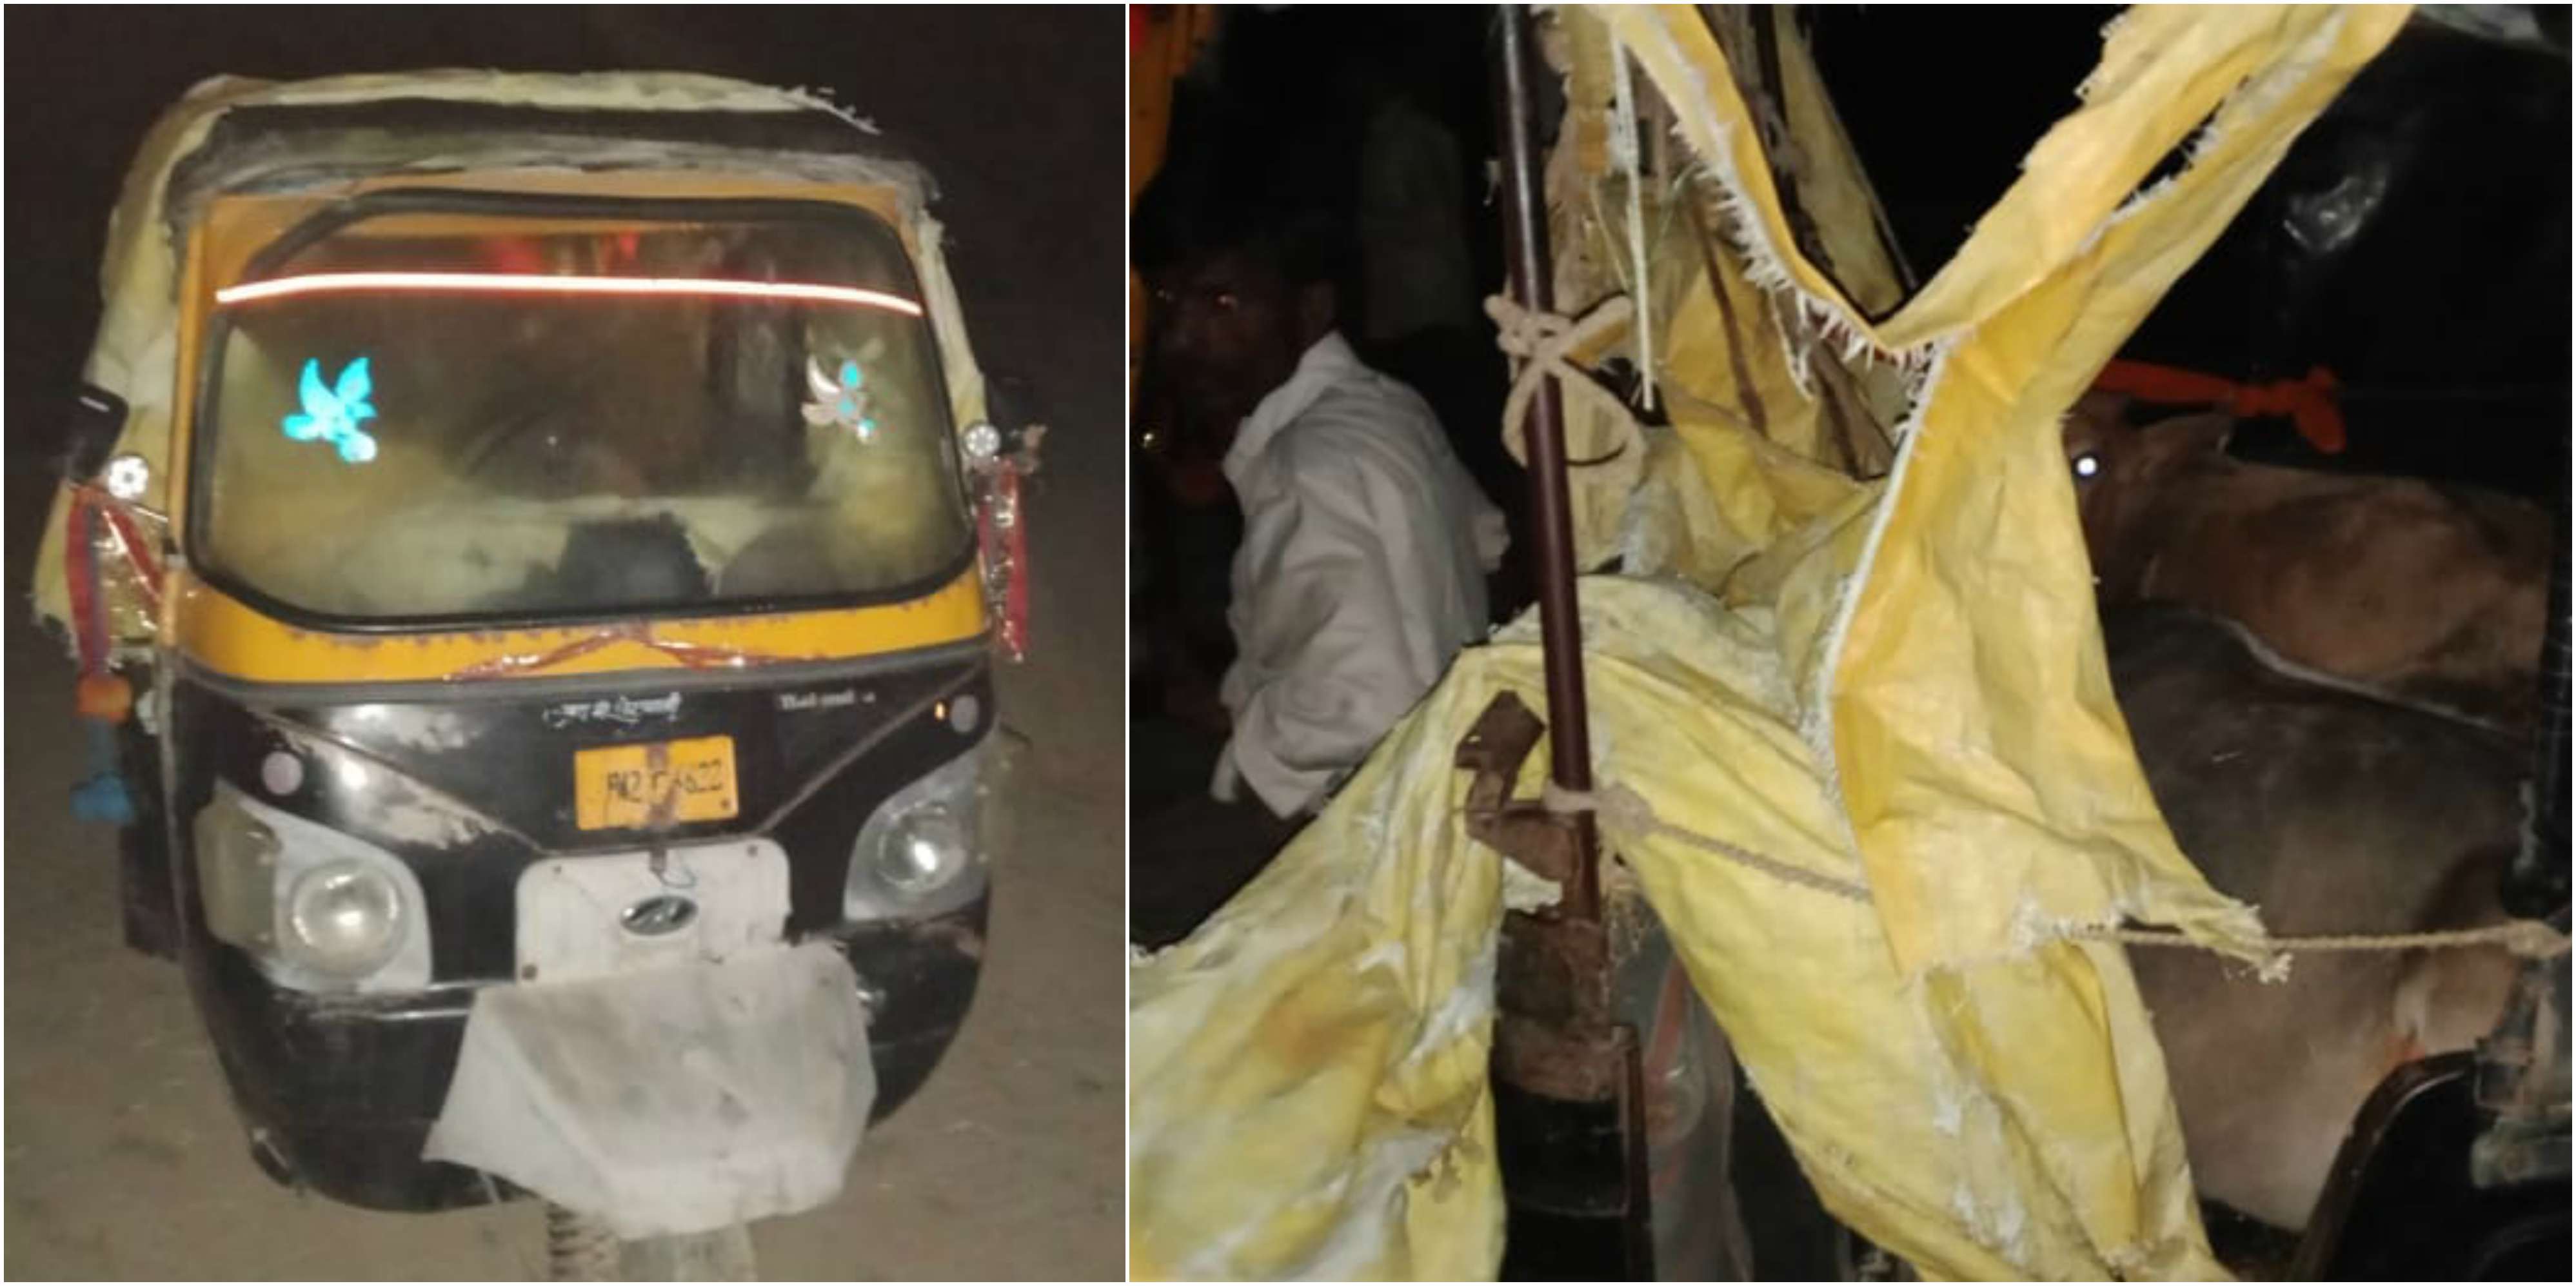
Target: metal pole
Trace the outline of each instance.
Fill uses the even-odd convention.
[[[2555,554],[2540,665],[2532,763],[2533,805],[2525,820],[2524,842],[2503,886],[2503,899],[2508,912],[2528,918],[2564,917],[2570,899],[2569,758],[2570,732],[2570,562],[2568,513],[2557,514]]]
[[[1544,663],[1552,780],[1563,789],[1586,792],[1592,787],[1574,555],[1565,461],[1561,393],[1554,382],[1546,382],[1531,403],[1526,437]],[[1536,314],[1552,310],[1552,276],[1532,99],[1532,18],[1527,5],[1500,5],[1498,112],[1507,255],[1513,294],[1522,307]],[[1564,907],[1573,919],[1598,919],[1597,838],[1590,813],[1571,818],[1577,834],[1577,864]]]

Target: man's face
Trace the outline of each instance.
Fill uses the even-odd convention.
[[[1154,346],[1175,399],[1191,426],[1225,439],[1262,399],[1289,378],[1309,341],[1299,310],[1299,297],[1275,268],[1236,251],[1189,258],[1154,276]]]

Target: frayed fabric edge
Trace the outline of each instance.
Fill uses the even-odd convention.
[[[1872,326],[1839,301],[1810,292],[1797,279],[1784,252],[1773,241],[1737,165],[1731,134],[1713,112],[1702,110],[1690,118],[1708,137],[1709,145],[1703,148],[1684,122],[1684,113],[1676,110],[1672,133],[1699,158],[1717,188],[1716,206],[1722,229],[1742,260],[1745,282],[1766,293],[1792,295],[1801,323],[1811,322],[1820,342],[1839,340],[1847,361],[1856,354],[1910,371],[1921,369],[1928,361],[1925,351],[1943,342],[1937,338],[1903,350],[1877,344]],[[1636,58],[1637,63],[1675,105],[1689,100],[1675,93],[1656,75],[1659,62],[1704,98],[1706,89],[1661,24],[1647,21],[1632,32],[1619,25],[1612,32]],[[1804,349],[1783,342],[1790,355],[1791,378],[1812,401],[1811,375],[1803,367]],[[1774,311],[1775,326],[1781,324],[1780,312]]]
[[[1913,407],[1895,432],[1897,452],[1881,491],[1859,562],[1837,590],[1838,601],[1824,639],[1816,650],[1813,674],[1801,686],[1808,693],[1799,729],[1821,769],[1825,787],[1846,827],[1846,837],[1856,855],[1862,851],[1850,820],[1833,735],[1833,714],[1838,664],[1850,629],[1922,439],[1924,424],[1945,372],[1951,345],[1938,344],[1923,374]]]

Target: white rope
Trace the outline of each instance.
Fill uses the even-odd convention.
[[[1866,886],[1808,870],[1724,841],[1698,834],[1663,821],[1641,795],[1616,784],[1598,787],[1590,793],[1565,790],[1550,780],[1543,789],[1542,804],[1548,811],[1559,813],[1594,812],[1614,829],[1638,835],[1663,835],[1707,850],[1781,880],[1864,904],[1873,900]]]
[[[2494,946],[2520,957],[2546,959],[2569,953],[2571,939],[2541,921],[2515,920],[2506,923],[2469,929],[2383,934],[2317,935],[2264,938],[2263,946],[2282,953],[2346,951],[2400,951]],[[2079,936],[2116,941],[2127,945],[2166,947],[2206,947],[2171,929],[2111,927],[2086,931]]]
[[[1639,793],[1612,783],[1588,792],[1565,790],[1550,780],[1542,791],[1541,806],[1553,813],[1594,812],[1612,829],[1638,836],[1665,836],[1792,884],[1864,904],[1875,901],[1866,885],[1806,869],[1664,821]],[[2519,919],[2503,924],[2466,929],[2403,933],[2267,937],[2258,945],[2277,954],[2338,951],[2401,951],[2497,947],[2524,958],[2546,959],[2568,954],[2571,939],[2544,922]],[[2151,947],[2192,947],[2218,952],[2222,949],[2196,941],[2174,929],[2103,926],[2077,929],[2069,937]]]
[[[1504,413],[1504,441],[1515,461],[1527,466],[1526,423],[1528,407],[1546,378],[1555,377],[1567,396],[1581,398],[1605,412],[1621,440],[1618,448],[1598,458],[1566,461],[1569,467],[1593,467],[1630,455],[1642,461],[1646,448],[1643,430],[1631,407],[1570,362],[1568,354],[1627,323],[1634,309],[1627,296],[1608,298],[1579,320],[1550,313],[1532,313],[1504,295],[1487,298],[1485,308],[1497,327],[1497,346],[1517,362]]]

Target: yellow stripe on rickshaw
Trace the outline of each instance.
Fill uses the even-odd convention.
[[[972,566],[942,588],[908,602],[866,607],[725,617],[649,620],[513,629],[453,629],[399,633],[330,632],[281,623],[185,572],[173,574],[164,643],[213,672],[248,682],[325,684],[559,676],[797,662],[843,661],[970,641],[987,629],[985,598]]]

